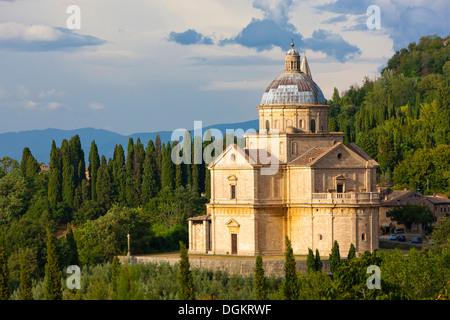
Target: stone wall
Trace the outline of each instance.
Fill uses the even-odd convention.
[[[218,270],[227,271],[231,274],[247,275],[254,272],[255,264],[255,260],[236,260],[197,258],[190,258],[189,261],[192,268],[210,269],[214,271]],[[173,265],[179,262],[180,258],[153,257],[131,256],[132,257],[122,256],[118,256],[119,260],[122,262],[129,260],[132,264],[139,263],[167,263]],[[270,275],[279,276],[284,276],[284,260],[264,260],[263,256],[263,266],[266,276]],[[298,272],[306,273],[306,260],[296,260],[296,267]],[[330,273],[329,260],[321,260],[323,264],[323,271],[329,274]]]

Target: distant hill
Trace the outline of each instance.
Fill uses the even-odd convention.
[[[87,162],[92,140],[95,140],[98,148],[99,154],[104,155],[107,159],[113,156],[113,152],[116,144],[120,144],[126,149],[130,136],[135,141],[139,138],[145,147],[150,139],[154,141],[158,133],[163,144],[171,140],[172,131],[162,131],[146,133],[137,133],[127,136],[101,129],[87,128],[81,128],[83,129],[69,130],[53,129],[35,130],[16,132],[0,133],[0,158],[6,156],[20,161],[22,156],[22,152],[25,147],[29,147],[33,155],[38,161],[48,165],[52,141],[53,139],[59,147],[64,139],[68,140],[75,135],[79,134]],[[229,124],[220,124],[204,127],[202,134],[207,130],[213,128],[219,130],[224,134],[228,128],[234,130],[241,129],[244,131],[251,129],[257,130],[259,126],[258,120],[251,120],[251,121]]]

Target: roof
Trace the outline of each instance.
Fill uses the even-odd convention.
[[[312,79],[311,70],[310,72],[309,64],[308,64],[306,56],[304,56],[302,60],[301,65],[300,71],[302,72]]]
[[[298,56],[300,55],[298,51],[299,50],[297,50],[293,48],[290,49],[290,50],[286,52],[286,55],[294,55]]]
[[[420,195],[413,191],[409,190],[392,190],[392,192],[386,195],[381,201],[383,206],[388,206],[409,205],[417,205],[423,199]]]
[[[285,104],[289,103],[304,104],[325,104],[326,101],[321,90],[315,82],[308,76],[304,73],[300,72],[284,72],[272,81],[265,91],[260,104]]]
[[[368,161],[373,165],[379,166],[379,164],[362,150],[361,148],[354,143],[350,143],[347,147]]]
[[[334,147],[329,147],[319,148],[315,147],[304,153],[295,159],[291,161],[290,161],[288,165],[297,166],[310,166],[314,164],[314,163],[325,155],[335,147],[333,146]]]
[[[434,204],[450,204],[450,199],[444,198],[446,197],[434,196],[425,196],[425,199],[428,200]]]
[[[186,220],[190,221],[202,221],[211,220],[211,215],[209,214],[205,215],[199,216],[189,218],[189,219]]]

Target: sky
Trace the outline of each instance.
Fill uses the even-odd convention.
[[[330,99],[335,87],[341,92],[356,84],[360,85],[365,77],[375,79],[394,52],[425,35],[436,34],[442,37],[448,36],[450,4],[448,0],[193,0],[135,0],[129,1],[107,0],[0,0],[0,133],[50,128],[73,129],[89,127],[110,130],[124,135],[181,128],[192,129],[195,121],[202,121],[204,126],[222,123],[234,123],[257,119],[257,109],[263,93],[272,80],[284,71],[284,57],[293,39],[297,50],[307,57],[314,81],[320,86],[326,98]],[[368,29],[367,20],[373,21],[366,9],[373,4],[380,8],[380,29]],[[79,29],[69,29],[74,21],[73,11],[66,11],[73,4],[80,9]]]

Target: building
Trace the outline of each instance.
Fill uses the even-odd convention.
[[[346,252],[353,242],[358,254],[378,249],[378,216],[380,200],[376,185],[376,170],[379,165],[355,144],[343,145],[343,133],[328,132],[328,106],[320,88],[313,80],[306,57],[302,59],[292,43],[292,47],[285,55],[285,71],[271,82],[263,94],[261,102],[257,108],[259,113],[259,132],[245,135],[246,146],[243,150],[237,144],[231,145],[208,166],[211,173],[211,199],[207,207],[207,215],[189,219],[189,249],[191,253],[252,255],[263,254],[283,254],[285,250],[285,236],[289,237],[295,254],[308,254],[308,248],[319,251],[321,255],[329,255],[335,239],[339,243],[341,250]]]
[[[384,228],[385,233],[389,233],[393,232],[397,228],[405,228],[404,224],[399,224],[395,221],[391,221],[389,214],[391,210],[396,207],[404,205],[421,205],[422,201],[424,200],[423,196],[416,192],[409,190],[393,190],[387,189],[380,193],[381,195],[381,204],[379,214],[379,225]],[[421,226],[417,224],[413,224],[411,227],[411,231],[421,231]]]
[[[432,212],[433,212],[437,219],[436,223],[438,223],[445,217],[446,217],[450,216],[450,199],[444,197],[438,196],[435,194],[432,196],[425,196],[421,204],[424,205],[428,206]]]
[[[440,222],[443,218],[450,215],[450,200],[444,197],[434,195],[432,196],[424,196],[417,192],[405,189],[406,190],[392,190],[388,189],[380,192],[381,204],[379,214],[379,226],[384,228],[385,233],[389,233],[393,231],[397,228],[405,228],[404,225],[391,220],[389,213],[395,207],[406,205],[415,205],[426,206],[433,212],[437,219],[437,221],[433,225]],[[422,232],[422,228],[421,224],[413,224],[410,231]]]

